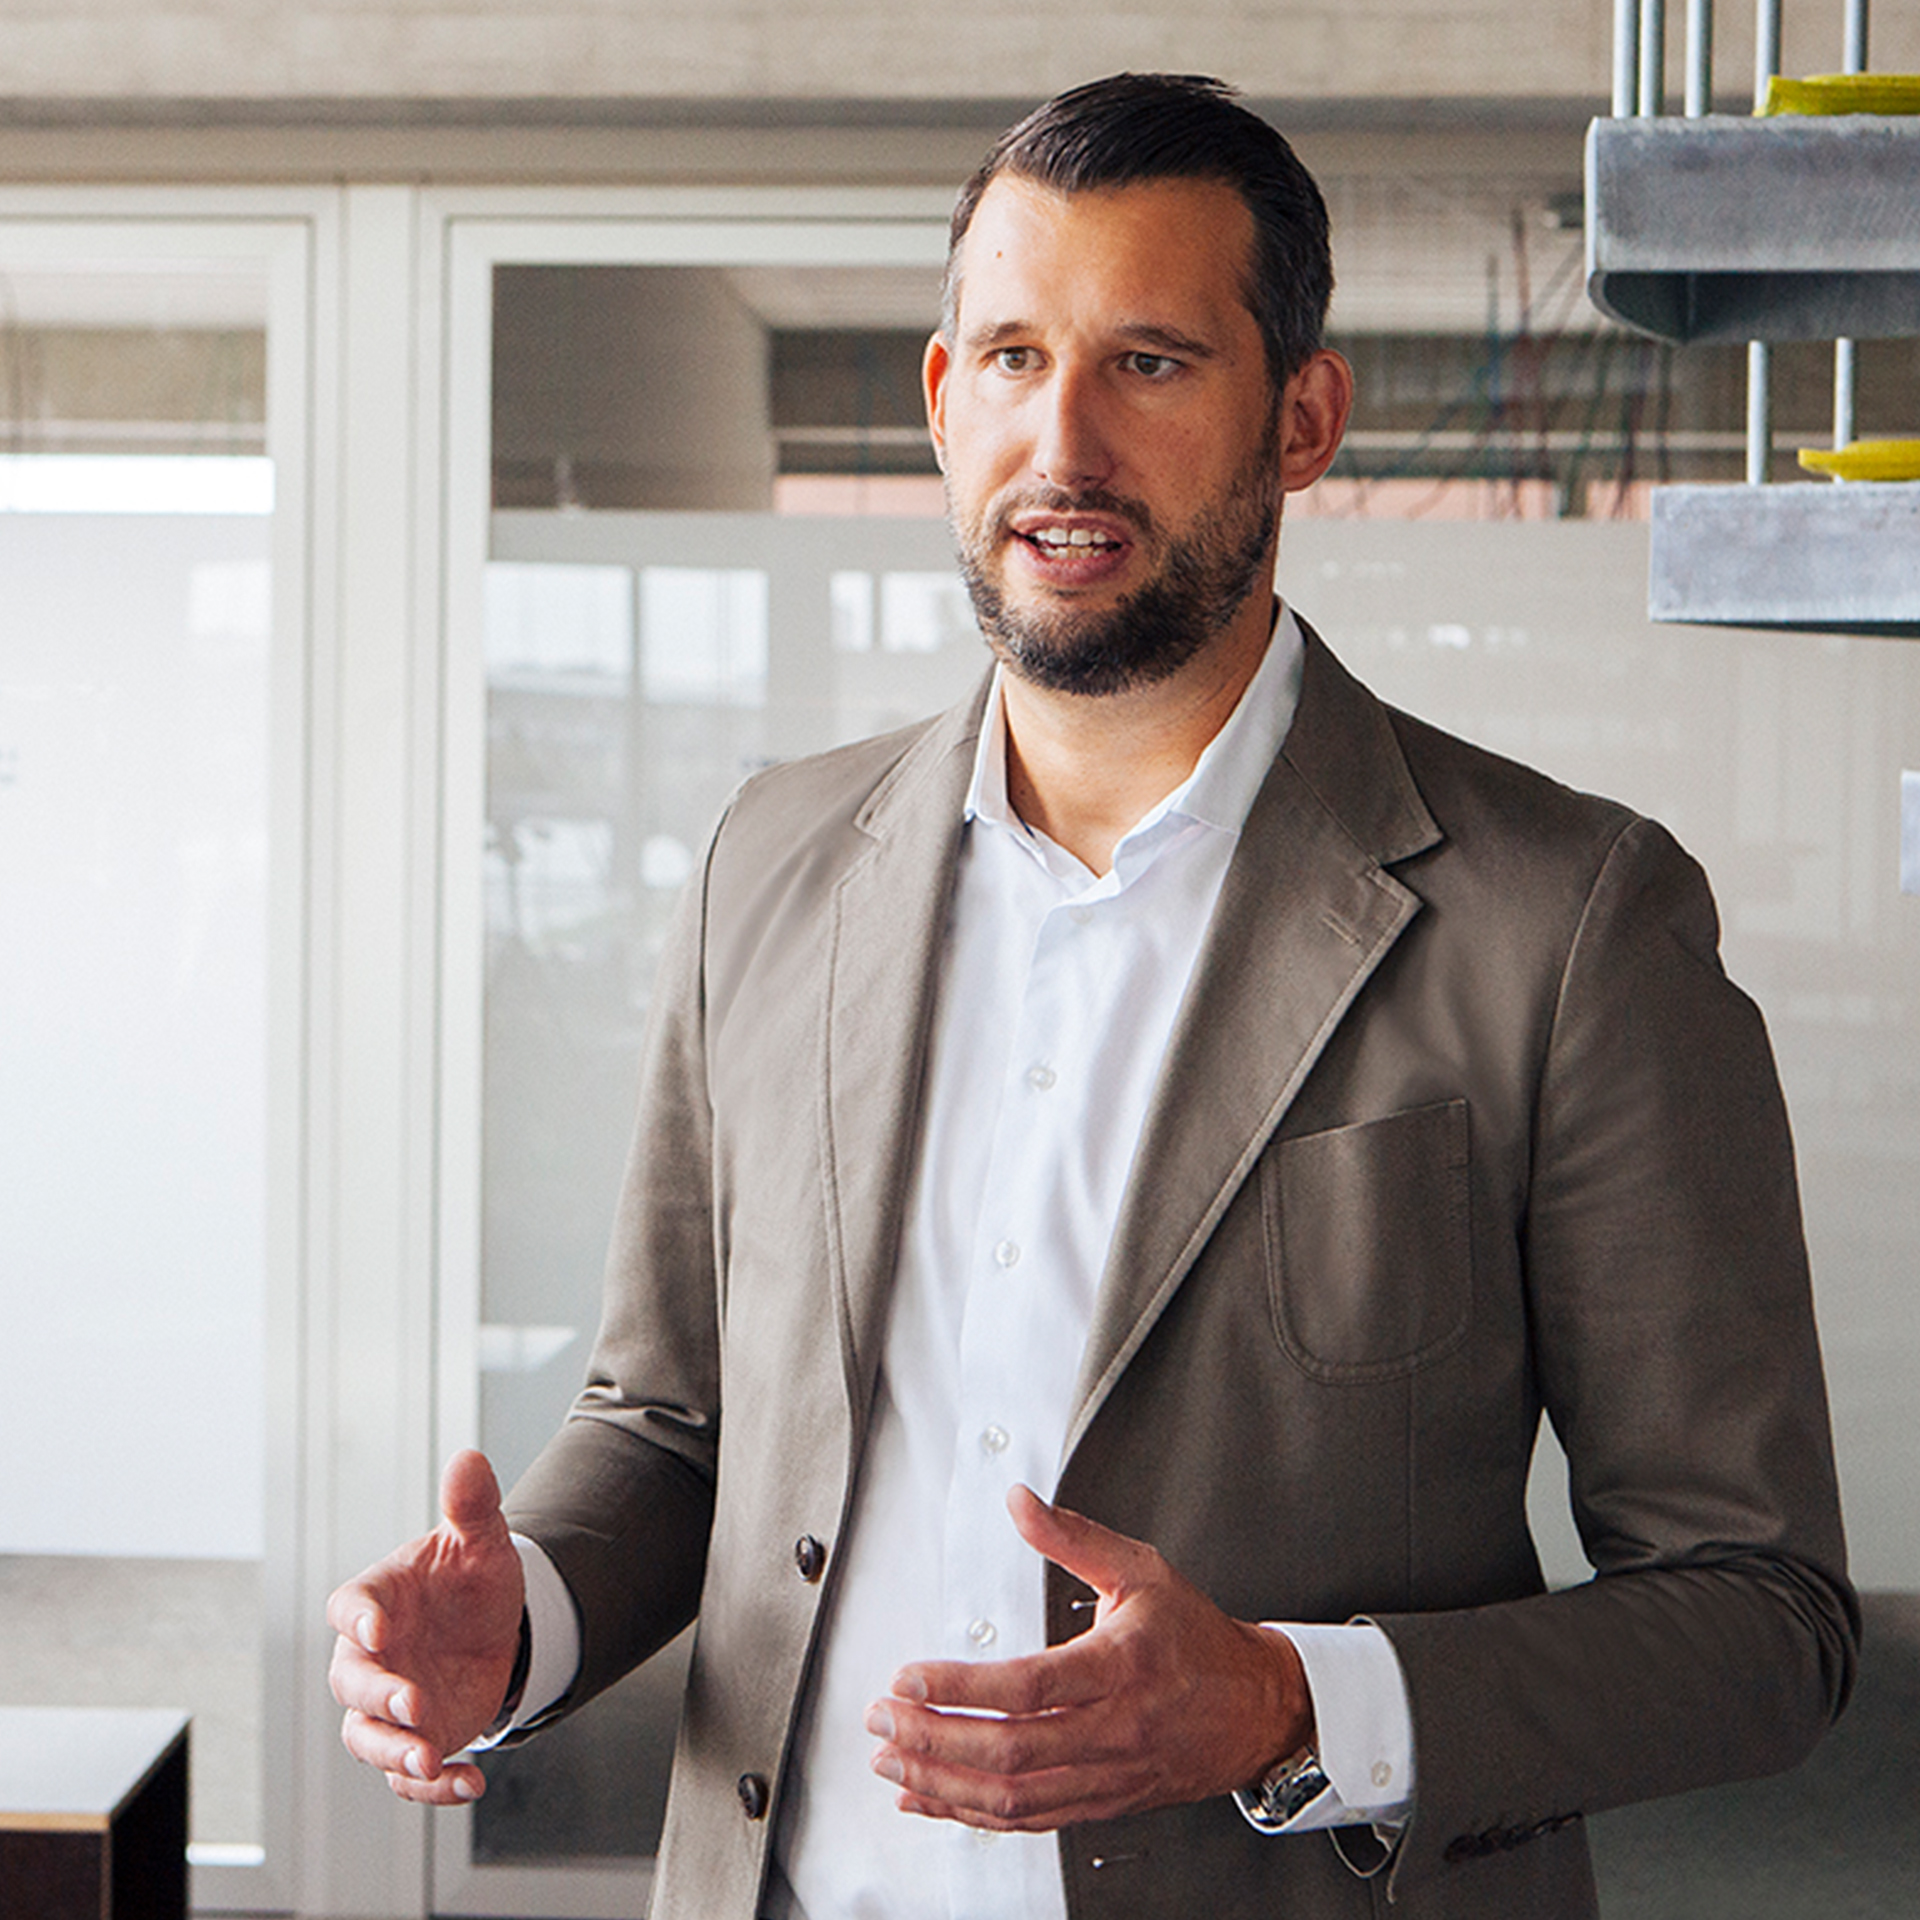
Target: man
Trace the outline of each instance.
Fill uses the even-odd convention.
[[[600,1340],[580,1402],[506,1509],[478,1455],[448,1469],[444,1525],[334,1595],[346,1744],[411,1799],[445,1804],[481,1790],[463,1745],[564,1712],[699,1619],[654,1910],[659,1916],[1061,1914],[1496,1915],[1591,1914],[1585,1811],[1794,1763],[1843,1702],[1855,1642],[1785,1122],[1758,1015],[1722,977],[1705,881],[1661,830],[1383,709],[1270,594],[1282,500],[1326,471],[1347,420],[1351,374],[1319,341],[1331,279],[1320,196],[1282,141],[1215,83],[1125,76],[1062,96],[1005,137],[963,196],[925,388],[962,563],[997,671],[961,712],[754,780],[735,799],[686,898],[655,1008]],[[1563,1436],[1594,1582],[1545,1595],[1523,1493],[1542,1408]]]

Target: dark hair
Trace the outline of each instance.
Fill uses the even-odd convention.
[[[1061,93],[1004,133],[962,190],[952,218],[943,299],[943,330],[952,338],[958,311],[960,248],[987,187],[1004,172],[1067,194],[1165,179],[1214,180],[1235,188],[1253,216],[1256,237],[1247,304],[1261,330],[1269,371],[1276,390],[1320,347],[1333,283],[1327,210],[1319,188],[1283,137],[1221,81],[1199,76],[1119,74]]]

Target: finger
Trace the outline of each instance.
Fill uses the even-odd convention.
[[[1009,1717],[930,1711],[899,1701],[883,1701],[868,1710],[865,1730],[902,1754],[937,1765],[998,1778],[1011,1778],[1065,1767],[1102,1764],[1129,1752],[1125,1728],[1097,1706]]]
[[[504,1528],[499,1483],[485,1454],[469,1449],[456,1453],[448,1462],[441,1481],[440,1498],[441,1512],[449,1528],[464,1539],[472,1539]]]
[[[343,1716],[341,1735],[346,1750],[357,1760],[388,1775],[408,1778],[420,1784],[439,1780],[444,1770],[443,1756],[418,1733],[352,1707]]]
[[[1038,1714],[1103,1699],[1116,1684],[1112,1642],[1095,1632],[1038,1653],[995,1662],[937,1661],[914,1662],[898,1671],[889,1684],[889,1695],[909,1705],[969,1709],[1009,1715]]]
[[[448,1766],[435,1780],[422,1782],[404,1774],[387,1774],[388,1785],[397,1797],[415,1804],[442,1807],[470,1804],[485,1792],[485,1777],[476,1766],[461,1764]]]
[[[1069,1509],[1049,1504],[1024,1485],[1016,1485],[1007,1496],[1008,1511],[1023,1539],[1044,1557],[1109,1599],[1116,1598],[1150,1578],[1164,1564],[1153,1547],[1115,1531]]]
[[[353,1641],[337,1639],[329,1669],[329,1686],[337,1703],[410,1728],[418,1724],[418,1701],[409,1683],[368,1657]]]
[[[1052,1832],[1084,1822],[1118,1818],[1141,1809],[1128,1801],[1091,1801],[1015,1818],[1004,1818],[961,1804],[922,1797],[903,1790],[894,1799],[898,1811],[949,1821],[982,1831],[1038,1833]]]
[[[371,1652],[379,1652],[386,1642],[387,1622],[385,1611],[362,1578],[344,1583],[330,1595],[326,1608],[326,1620],[336,1633]]]
[[[1067,1768],[1006,1780],[953,1768],[936,1767],[884,1749],[874,1759],[874,1771],[897,1786],[896,1806],[902,1811],[994,1831],[1044,1832],[1090,1819],[1109,1818],[1135,1810],[1152,1798],[1134,1773],[1122,1770]]]
[[[1061,1823],[1027,1825],[1019,1821],[1002,1819],[978,1809],[922,1795],[903,1789],[896,1795],[895,1806],[900,1811],[932,1819],[948,1821],[989,1832],[1046,1831]]]

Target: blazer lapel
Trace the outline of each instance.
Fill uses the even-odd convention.
[[[971,701],[939,718],[874,793],[855,823],[874,843],[834,889],[829,940],[823,1100],[820,1107],[830,1257],[855,1436],[864,1433],[912,1172],[924,1070],[962,828],[962,815],[985,697],[984,687]]]
[[[1085,1351],[1066,1446],[1069,1453],[1192,1265],[1348,1007],[1419,908],[1418,898],[1381,864],[1429,847],[1441,837],[1411,780],[1383,708],[1333,660],[1310,629],[1301,699],[1292,730],[1249,814],[1178,1020],[1134,1160]]]

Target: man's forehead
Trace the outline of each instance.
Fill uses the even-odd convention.
[[[973,316],[964,314],[968,286],[1003,289],[1024,281],[1050,285],[1052,276],[1070,272],[1076,280],[1133,274],[1170,306],[1197,302],[1246,311],[1252,278],[1255,223],[1245,201],[1231,183],[1207,177],[1170,176],[1066,191],[1026,175],[1008,171],[996,177],[983,192],[956,259],[962,332],[971,332]],[[979,324],[994,325],[1001,316],[982,315]]]

